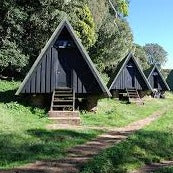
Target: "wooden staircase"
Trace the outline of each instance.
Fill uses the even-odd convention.
[[[143,105],[144,103],[140,97],[138,92],[137,89],[133,88],[129,89],[128,87],[126,90],[129,101],[129,103],[134,103]]]
[[[55,89],[52,96],[51,108],[49,109],[52,111],[74,111],[75,107],[75,94],[71,88],[57,88],[59,89]]]
[[[49,113],[49,119],[53,120],[55,122],[53,123],[60,124],[76,125],[80,125],[80,120],[79,111],[75,111],[75,92],[71,89],[73,88],[59,88],[55,89],[52,95],[51,107]]]

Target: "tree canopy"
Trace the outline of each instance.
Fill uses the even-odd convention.
[[[0,6],[0,73],[9,66],[15,71],[22,73],[28,71],[43,47],[65,15],[69,20],[74,28],[76,33],[87,50],[95,64],[106,80],[108,80],[106,76],[113,72],[118,62],[122,60],[127,53],[134,50],[135,55],[139,60],[144,69],[148,67],[146,57],[152,57],[161,64],[165,63],[167,56],[167,54],[162,47],[156,44],[148,44],[143,47],[133,44],[133,35],[130,27],[125,18],[128,14],[129,0],[48,0],[29,0],[31,1],[24,0],[20,1],[16,0],[2,0]]]
[[[132,35],[131,30],[127,22],[122,18],[128,14],[128,1],[124,0],[112,0],[114,7],[119,15],[118,19],[116,19],[108,0],[97,0],[99,1],[91,0],[32,0],[28,1],[26,0],[20,1],[6,0],[2,0],[0,7],[0,21],[1,19],[0,28],[0,70],[2,71],[10,63],[16,71],[28,70],[35,60],[41,50],[57,26],[64,17],[67,16],[86,49],[88,50],[92,58],[102,72],[108,66],[116,63],[124,54],[128,50],[132,47]],[[114,25],[117,24],[118,28]]]
[[[144,70],[145,70],[150,67],[147,59],[147,55],[143,47],[137,44],[134,44],[133,52],[139,63],[143,69]]]
[[[164,65],[166,63],[168,54],[164,49],[163,47],[156,43],[148,43],[150,44],[146,44],[144,47],[144,49],[147,55],[149,63],[151,64],[155,64]]]

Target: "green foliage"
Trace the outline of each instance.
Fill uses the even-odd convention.
[[[21,62],[17,67],[14,63],[14,67],[17,70],[23,68],[23,65],[27,65],[28,57],[29,56],[29,66],[27,66],[28,70],[38,55],[40,51],[44,46],[46,42],[54,31],[60,22],[64,17],[67,13],[71,22],[86,48],[90,47],[94,44],[96,39],[95,30],[95,24],[91,12],[86,3],[82,2],[75,2],[69,1],[69,2],[62,0],[50,0],[52,1],[44,0],[39,0],[35,1],[31,0],[29,3],[24,1],[17,1],[13,2],[4,0],[1,9],[1,25],[0,30],[2,31],[0,36],[4,40],[0,40],[0,53],[4,58],[6,60],[5,64],[11,61],[11,57],[9,56],[12,52],[12,47],[9,46],[9,42],[14,45],[17,52],[13,51],[14,55],[20,54]],[[13,61],[19,61],[15,55]],[[11,47],[5,51],[4,52],[4,47]],[[4,68],[2,65],[0,68]],[[25,57],[24,55],[29,55]]]
[[[161,65],[164,65],[166,63],[168,54],[164,49],[163,47],[156,43],[148,43],[150,44],[146,44],[144,47],[144,49],[150,62],[153,63],[157,63]]]
[[[166,168],[162,168],[153,172],[154,173],[172,173],[173,171],[173,167],[164,167]]]
[[[129,3],[127,0],[116,0],[117,6],[119,13],[123,14],[124,16],[128,16],[128,11],[129,13],[128,9],[129,5],[128,7]]]
[[[116,21],[113,20],[115,20],[113,16],[108,15],[101,27],[98,34],[98,38],[95,45],[90,49],[90,54],[93,60],[97,65],[99,70],[103,72],[107,69],[113,71],[113,70],[119,61],[125,57],[125,56],[132,47],[133,37],[131,30],[127,22],[119,19],[116,19]],[[118,28],[115,26],[118,25]]]
[[[130,123],[146,117],[150,115],[154,112],[162,109],[167,105],[173,100],[173,96],[168,95],[167,97],[166,95],[166,99],[155,99],[149,98],[147,97],[143,99],[145,104],[144,105],[139,107],[139,105],[133,104],[126,104],[125,102],[121,102],[116,100],[108,99],[103,99],[98,102],[98,109],[97,113],[88,113],[81,115],[82,123],[86,125],[103,127],[104,126],[121,127],[126,125]]]
[[[166,78],[167,78],[171,71],[171,69],[161,69],[162,74],[166,80]]]
[[[11,68],[12,66],[13,70],[20,71],[25,67],[28,62],[29,57],[23,54],[22,53],[22,52],[17,46],[15,42],[11,42],[8,40],[3,40],[3,46],[1,47],[0,54],[0,66],[2,71],[9,66],[9,63],[11,63]]]
[[[86,4],[84,5],[82,4],[81,6],[78,2],[78,4],[72,4],[71,7],[72,5],[74,9],[70,16],[71,17],[71,21],[74,28],[75,29],[78,36],[81,40],[83,44],[87,49],[91,47],[95,43],[96,39],[95,28],[95,24],[93,18],[93,17],[90,10]],[[72,6],[69,10],[70,13]]]
[[[15,54],[20,54],[21,62],[18,66],[14,66],[15,70],[22,69],[25,62],[26,70],[29,70],[41,50],[57,26],[64,17],[67,16],[79,37],[84,45],[89,51],[92,58],[102,72],[107,68],[112,68],[117,62],[120,59],[132,48],[132,35],[131,30],[126,21],[124,21],[122,16],[115,22],[115,17],[112,13],[108,1],[102,0],[94,1],[96,0],[31,0],[29,1],[25,0],[21,1],[3,0],[0,6],[0,17],[1,21],[0,30],[0,54],[6,57],[6,62],[11,61],[11,57],[9,56],[11,49],[4,51],[3,48],[10,44],[15,44],[16,51]],[[128,1],[124,0],[119,0],[113,2],[118,12],[124,14],[125,17],[128,12]],[[16,55],[13,60],[18,61]],[[1,64],[0,68],[5,68]],[[28,55],[29,57],[29,64],[28,61]]]
[[[172,110],[172,105],[167,107],[167,113],[163,115],[160,119],[148,126],[132,135],[125,141],[118,144],[102,152],[98,155],[84,167],[81,171],[83,173],[98,173],[103,172],[101,173],[115,172],[113,173],[131,172],[141,167],[145,164],[149,164],[158,162],[162,160],[173,160],[173,153],[172,149],[173,143],[173,128],[172,124],[173,122],[172,115],[173,111]],[[171,172],[172,168],[166,168],[163,172]],[[173,96],[172,93],[169,97],[170,104],[173,100]],[[160,172],[163,170],[162,168]]]
[[[148,69],[150,66],[149,66],[146,53],[142,46],[138,45],[139,44],[134,44],[134,51],[133,51],[135,56],[139,62],[139,63],[143,69],[144,70]]]
[[[35,107],[25,103],[27,99],[17,99],[14,95],[16,88],[18,88],[21,82],[13,82],[1,81],[0,84],[0,147],[0,169],[7,169],[15,167],[38,160],[47,160],[58,159],[64,157],[67,153],[67,149],[83,143],[96,137],[102,131],[90,130],[49,130],[45,127],[50,123],[47,117],[46,111],[43,109]]]
[[[24,33],[24,29],[23,25],[24,25],[26,21],[28,16],[24,9],[16,4],[17,3],[10,0],[8,1],[5,0],[1,2],[1,8],[0,6],[1,13],[2,13],[0,18],[1,20],[1,24],[0,31],[1,29],[0,36],[0,67],[1,71],[8,66],[9,63],[11,63],[13,70],[17,71],[21,71],[23,67],[27,65],[28,61],[28,55],[24,53],[22,48],[19,43],[23,37]]]
[[[88,0],[87,3],[88,3],[88,7],[90,8],[92,15],[94,19],[94,21],[96,28],[96,33],[98,33],[102,24],[103,23],[105,18],[109,12],[109,8],[108,4],[106,0]]]

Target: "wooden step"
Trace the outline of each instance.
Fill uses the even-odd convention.
[[[73,102],[73,100],[71,99],[67,100],[63,99],[57,99],[53,101],[54,103],[65,102]]]
[[[66,87],[58,87],[60,88],[56,88],[55,91],[60,90],[72,90],[72,88]]]
[[[73,97],[60,97],[56,96],[55,95],[54,100],[68,100],[66,99],[70,100],[73,100]]]
[[[73,106],[73,102],[55,102],[54,104],[53,102],[53,107],[59,107],[57,106],[62,107],[64,106],[65,107]]]
[[[68,108],[66,107],[71,108],[74,106],[72,105],[53,105],[53,108]]]
[[[58,93],[60,94],[55,94],[54,98],[55,97],[72,97],[74,95],[72,94],[64,94],[66,93],[62,94],[64,93]]]
[[[48,117],[80,117],[80,115],[79,111],[49,111],[48,115],[50,116]]]
[[[53,121],[54,123],[63,124],[78,125],[80,125],[80,117],[50,117],[49,119]]]
[[[137,97],[138,99],[138,95],[134,94],[129,94],[130,97]]]
[[[138,103],[143,104],[143,102],[139,95],[138,90],[136,89],[128,89],[127,87],[126,91],[129,98],[129,102],[132,103],[133,102],[134,103]]]
[[[54,92],[56,93],[54,94],[61,93],[72,93],[72,90],[61,90],[63,91],[59,90]]]
[[[52,96],[51,109],[49,110],[54,111],[66,111],[64,110],[74,111],[75,105],[75,94],[71,88],[58,88],[53,92]]]

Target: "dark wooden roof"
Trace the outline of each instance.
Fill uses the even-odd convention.
[[[114,85],[115,84],[117,80],[119,75],[120,75],[122,71],[130,60],[132,59],[135,64],[136,65],[139,72],[144,80],[144,81],[150,91],[152,89],[151,86],[148,81],[142,69],[139,64],[136,60],[133,54],[130,52],[131,53],[127,53],[129,54],[118,64],[114,74],[113,75],[109,83],[109,90],[111,90]]]
[[[150,65],[152,66],[148,69],[144,71],[145,75],[146,75],[147,79],[149,79],[155,70],[156,70],[162,81],[167,89],[168,90],[170,90],[170,88],[164,77],[156,64],[154,65]]]
[[[167,82],[169,86],[171,91],[173,91],[173,70],[170,70],[170,72],[167,77],[166,82]]]
[[[154,65],[151,65],[150,68],[146,69],[144,72],[145,76],[148,78],[152,71],[154,67]]]
[[[83,57],[85,61],[88,65],[100,87],[103,93],[104,93],[108,96],[112,96],[111,95],[108,89],[105,85],[100,76],[92,61],[89,56],[87,52],[81,43],[81,42],[76,35],[71,25],[67,19],[64,19],[59,25],[54,32],[49,40],[46,44],[44,48],[42,50],[40,54],[33,65],[23,81],[16,93],[16,95],[19,95],[27,82],[29,80],[35,69],[43,57],[45,56],[46,52],[50,47],[52,43],[56,41],[56,40],[60,34],[64,27],[66,27],[68,31],[73,39],[78,49]]]

